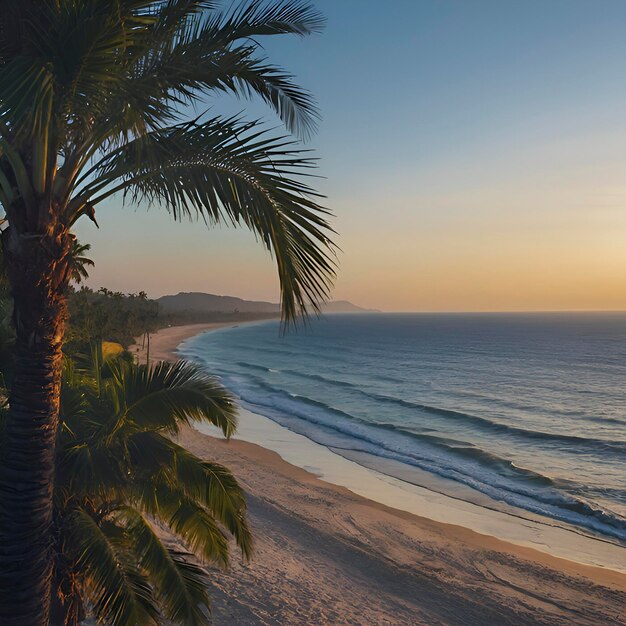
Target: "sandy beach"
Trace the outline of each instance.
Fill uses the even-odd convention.
[[[355,494],[345,488],[324,482],[313,474],[288,463],[277,454],[252,443],[238,440],[227,442],[190,429],[181,434],[181,442],[197,455],[213,459],[231,468],[248,493],[250,515],[256,541],[255,556],[251,563],[242,563],[235,557],[229,572],[215,571],[211,589],[215,625],[298,624],[626,624],[626,575],[612,570],[584,565],[478,533],[458,525],[441,523],[388,507]],[[176,359],[175,348],[187,338],[223,324],[201,324],[165,329],[154,335],[151,342],[151,359]]]

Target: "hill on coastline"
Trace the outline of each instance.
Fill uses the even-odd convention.
[[[167,295],[157,299],[159,306],[164,313],[180,313],[185,312],[208,313],[258,313],[279,315],[280,310],[279,304],[262,301],[251,301],[231,296],[226,296],[197,292],[181,292],[175,295]],[[332,301],[321,306],[324,313],[353,313],[374,312],[373,310],[363,308],[346,301]]]

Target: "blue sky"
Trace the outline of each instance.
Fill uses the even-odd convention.
[[[385,3],[363,0],[320,0],[315,4],[328,16],[328,27],[320,37],[266,40],[268,56],[294,73],[316,95],[324,119],[311,143],[320,159],[320,187],[335,213],[342,255],[335,296],[386,310],[626,309],[626,87],[626,2],[605,0],[484,1],[472,0],[391,0]],[[154,296],[186,289],[228,294],[276,300],[278,291],[273,264],[248,233],[219,229],[208,232],[201,224],[175,224],[159,209],[121,209],[115,201],[99,209],[100,232],[87,223],[78,228],[81,240],[93,243],[96,266],[90,284],[128,291],[146,290]],[[213,103],[215,113],[246,110],[251,117],[273,118],[263,106],[222,97]]]

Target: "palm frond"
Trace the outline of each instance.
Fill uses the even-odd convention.
[[[150,366],[135,365],[119,361],[110,365],[113,381],[111,391],[119,395],[119,403],[124,405],[125,416],[135,430],[162,430],[172,433],[178,432],[181,425],[193,422],[204,421],[219,427],[228,438],[235,432],[237,421],[237,409],[232,395],[213,377],[208,375],[191,363],[182,361],[173,364],[162,362]]]
[[[124,464],[125,454],[123,441],[104,440],[103,433],[112,430],[117,420],[117,412],[100,394],[102,359],[101,344],[95,343],[92,347],[93,352],[85,367],[81,369],[70,361],[66,364],[61,391],[59,437],[59,453],[57,463],[57,482],[60,487],[79,496],[88,495],[99,498],[105,498],[124,493],[128,477]]]
[[[207,510],[192,499],[186,496],[183,489],[169,484],[161,478],[156,477],[153,486],[144,485],[140,504],[146,513],[154,517],[164,524],[190,548],[193,553],[209,562],[215,562],[227,567],[229,561],[229,547],[227,537]]]
[[[159,110],[159,103],[170,98],[178,102],[191,102],[207,91],[215,90],[228,91],[240,96],[259,95],[271,106],[285,123],[289,131],[307,135],[315,130],[318,115],[314,101],[310,94],[296,85],[289,74],[269,65],[258,52],[260,47],[255,38],[261,36],[292,34],[303,36],[322,31],[325,21],[321,15],[310,3],[297,0],[287,0],[271,3],[255,0],[240,3],[225,11],[188,12],[183,19],[165,21],[166,27],[159,23],[154,30],[149,56],[139,57],[135,66],[134,82],[129,85],[129,96],[134,93],[154,99],[150,107],[143,106],[141,110]]]
[[[24,56],[19,56],[14,58],[0,69],[0,88],[4,96],[0,101],[0,117],[11,119],[15,132],[26,132],[36,135],[44,131],[49,123],[52,112],[52,102],[54,90],[54,79],[44,60],[40,58],[31,58]]]
[[[115,624],[156,624],[158,612],[154,602],[149,584],[138,568],[120,557],[110,536],[115,534],[121,539],[124,530],[110,525],[107,534],[85,510],[76,507],[68,516],[65,522],[66,544],[79,568],[84,571],[86,583],[91,590],[95,610],[100,619]]]
[[[129,442],[129,450],[137,466],[150,476],[160,473],[165,481],[183,491],[185,496],[201,505],[232,534],[245,559],[250,559],[253,546],[251,531],[247,523],[245,494],[230,470],[216,463],[202,460],[169,439],[155,432],[143,432],[132,436]]]
[[[243,224],[250,228],[275,256],[280,280],[283,317],[289,322],[328,298],[335,268],[334,245],[330,237],[332,231],[327,221],[330,212],[315,201],[316,193],[299,179],[313,164],[303,151],[296,149],[285,137],[275,137],[259,128],[257,123],[243,124],[234,119],[215,118],[207,121],[179,125],[150,133],[118,149],[102,160],[93,170],[93,179],[85,185],[78,196],[96,203],[121,190],[133,202],[159,202],[170,210],[175,219],[199,216],[212,223],[224,221],[235,225]]]
[[[165,546],[147,520],[133,508],[126,507],[116,514],[126,522],[125,529],[139,563],[153,585],[161,606],[165,609],[165,617],[175,622],[192,626],[196,624],[203,624],[207,621],[201,607],[210,608],[210,600],[207,592],[208,580],[202,569],[192,563],[193,555],[181,553]]]
[[[253,38],[264,35],[291,34],[305,36],[322,32],[327,21],[312,3],[301,0],[284,0],[280,2],[269,3],[265,0],[254,0],[250,2],[241,2],[224,11],[217,12],[210,16],[205,27],[205,32],[213,32],[212,39],[229,43],[246,38]]]
[[[259,46],[255,39],[261,36],[291,34],[305,36],[321,32],[325,25],[325,18],[311,3],[298,0],[288,0],[276,3],[268,3],[262,0],[252,2],[242,2],[228,10],[212,16],[203,30],[203,37],[213,42],[218,41],[231,44],[245,40],[245,44],[231,47],[231,51],[241,53],[242,61],[234,74],[235,83],[231,90],[245,96],[258,95],[275,110],[289,131],[306,137],[316,130],[319,116],[315,102],[311,94],[294,83],[294,76],[269,64],[263,56],[257,56]]]

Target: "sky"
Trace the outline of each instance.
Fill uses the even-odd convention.
[[[323,118],[319,131],[309,143],[319,158],[320,180],[315,183],[335,215],[340,267],[332,297],[387,311],[626,310],[626,2],[618,0],[318,0],[314,3],[329,19],[324,34],[303,39],[274,37],[263,42],[272,61],[287,68],[316,96]],[[91,244],[95,265],[88,284],[128,292],[143,290],[153,297],[181,291],[199,291],[278,301],[278,283],[273,261],[249,232],[223,228],[209,229],[202,223],[175,223],[160,207],[124,207],[119,197],[98,208],[99,231],[87,220],[77,226],[80,241]],[[264,117],[274,127],[276,119],[264,106],[221,96],[209,102],[216,113],[245,111],[251,118]]]

